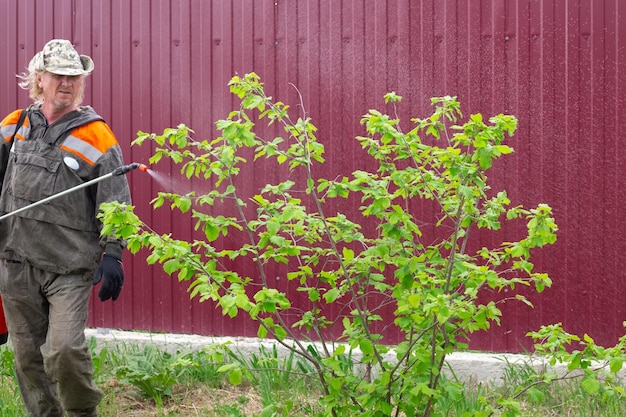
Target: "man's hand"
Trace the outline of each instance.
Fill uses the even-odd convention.
[[[95,285],[102,281],[102,285],[98,293],[98,295],[101,301],[105,301],[111,298],[114,302],[118,297],[122,289],[124,278],[124,274],[122,266],[122,261],[117,257],[108,253],[104,253],[93,280],[93,285]]]

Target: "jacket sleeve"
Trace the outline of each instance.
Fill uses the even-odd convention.
[[[98,133],[100,143],[104,144],[102,148],[103,152],[95,163],[93,172],[94,178],[103,175],[109,174],[117,168],[124,165],[124,161],[121,148],[110,128],[103,121],[93,122],[99,124],[95,129]],[[127,204],[131,204],[130,190],[128,180],[126,175],[117,175],[96,184],[92,194],[95,202],[96,216],[102,203],[115,201]],[[101,245],[107,252],[118,251],[121,257],[121,249],[125,246],[125,242],[112,236],[101,238]],[[101,229],[102,225],[98,223],[98,228]]]
[[[130,190],[128,180],[126,175],[112,176],[109,180],[99,183],[96,195],[96,206],[98,211],[102,203],[115,201],[130,205],[131,201]],[[101,240],[101,244],[105,252],[121,257],[122,248],[126,247],[126,242],[113,236],[104,236]],[[124,164],[120,147],[117,145],[108,150],[103,157],[107,159],[109,167],[106,172],[110,172]]]

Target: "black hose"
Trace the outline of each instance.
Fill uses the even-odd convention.
[[[112,171],[111,174],[113,176],[125,175],[126,174],[132,170],[139,168],[140,164],[138,163],[131,163],[131,164],[119,167]]]

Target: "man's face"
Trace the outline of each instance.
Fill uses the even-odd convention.
[[[84,80],[84,76],[73,76],[59,75],[47,72],[38,76],[39,85],[43,90],[44,102],[53,105],[56,109],[60,110],[75,106],[77,98],[81,90]]]

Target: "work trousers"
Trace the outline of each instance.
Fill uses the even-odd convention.
[[[11,261],[0,261],[0,291],[2,295],[7,323],[15,355],[15,367],[19,386],[29,417],[62,417],[65,409],[71,415],[80,410],[90,410],[95,417],[95,409],[104,394],[93,382],[93,364],[84,333],[88,312],[88,304],[92,289],[91,278],[83,275],[59,275],[41,270],[26,263]]]

